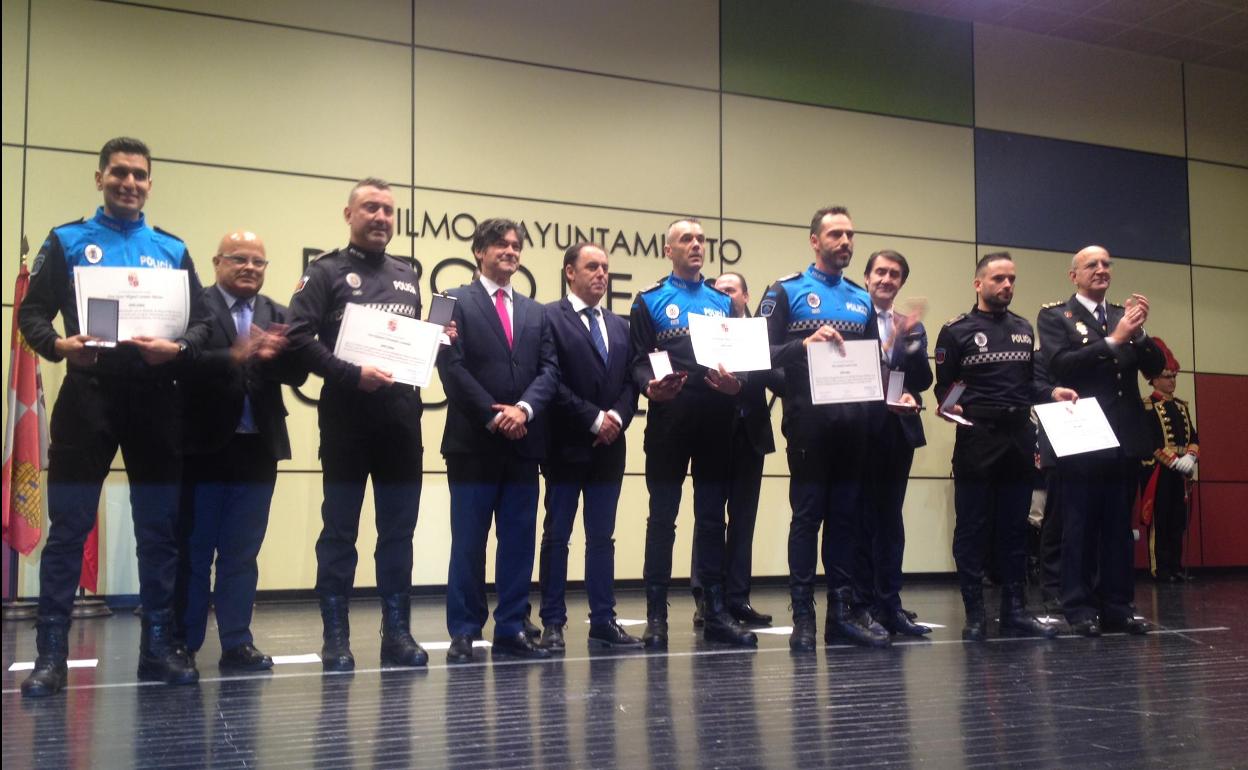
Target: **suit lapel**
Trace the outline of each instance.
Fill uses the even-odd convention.
[[[512,348],[517,348],[524,329],[524,322],[528,314],[528,303],[523,301],[513,285],[512,290]]]
[[[214,285],[210,291],[206,300],[212,312],[225,335],[228,342],[232,345],[236,340],[237,332],[233,315],[220,290]]]
[[[271,305],[258,294],[254,300],[253,324],[262,329],[266,329],[272,321]]]
[[[1100,323],[1092,313],[1088,311],[1084,305],[1080,302],[1075,295],[1068,301],[1067,307],[1072,313],[1075,321],[1081,321],[1089,331],[1080,336],[1092,339],[1098,339],[1106,335],[1102,332]]]
[[[475,298],[479,306],[480,311],[488,320],[502,346],[506,349],[508,346],[505,333],[502,327],[493,298],[487,293],[483,284],[479,280],[472,283],[471,293]],[[513,329],[513,341],[514,339],[514,327]]]

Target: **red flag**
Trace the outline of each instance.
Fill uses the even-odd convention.
[[[97,512],[96,521],[84,545],[81,575],[79,583],[81,587],[93,593],[98,593],[99,553],[99,516]]]
[[[21,334],[18,325],[18,313],[28,290],[30,277],[24,261],[15,282],[10,377],[7,399],[7,417],[4,448],[3,475],[3,540],[27,556],[39,542],[41,535],[43,506],[40,479],[41,471],[47,464],[48,431],[43,389],[36,354]]]

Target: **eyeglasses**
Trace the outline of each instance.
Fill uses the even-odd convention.
[[[250,257],[239,255],[216,255],[220,258],[237,267],[242,267],[249,264],[258,269],[265,269],[270,261],[262,257]]]

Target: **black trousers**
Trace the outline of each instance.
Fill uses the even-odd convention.
[[[1024,583],[1026,570],[1026,530],[1035,473],[1034,454],[1021,436],[1030,435],[1034,447],[1034,430],[1018,421],[993,424],[980,418],[974,427],[959,427],[955,441],[953,469],[955,478],[955,526],[953,542],[953,554],[960,584],[967,588],[981,586],[989,552],[993,555],[997,572],[1003,584]]]
[[[188,456],[184,470],[179,536],[180,550],[176,598],[181,633],[190,651],[199,651],[205,638],[209,604],[213,604],[222,650],[254,642],[250,627],[258,580],[257,558],[266,533],[278,464],[261,435],[236,433],[224,449],[209,454]]]
[[[1131,508],[1138,482],[1138,460],[1125,457],[1120,449],[1067,457],[1058,461],[1060,504],[1064,507],[1061,576],[1063,612],[1071,624],[1100,616],[1103,621],[1121,623],[1133,616],[1131,604],[1134,595]]]
[[[1164,577],[1182,572],[1182,560],[1183,542],[1188,522],[1189,508],[1185,477],[1181,473],[1162,467],[1158,472],[1153,520],[1149,533],[1150,566],[1153,576]]]
[[[645,439],[645,472],[649,499],[643,576],[647,586],[668,587],[671,577],[675,525],[687,471],[691,468],[694,499],[694,545],[698,579],[704,586],[723,585],[725,558],[725,512],[730,486],[729,472],[733,402],[716,393],[686,389],[672,402],[652,404],[648,415]]]
[[[889,615],[901,610],[902,564],[905,546],[903,507],[914,451],[897,421],[889,418],[873,443],[873,450],[867,464],[866,508],[862,541],[858,550],[859,583],[867,594],[864,598],[879,612]]]
[[[176,526],[181,468],[179,398],[173,380],[95,376],[72,370],[66,376],[51,417],[48,480],[49,532],[41,557],[39,615],[69,615],[80,578],[84,542],[95,524],[101,491],[112,460],[119,448],[126,466],[137,551],[141,603],[147,612],[172,608],[177,561]]]
[[[1062,515],[1063,507],[1060,501],[1060,486],[1055,468],[1045,468],[1045,478],[1046,498],[1044,517],[1041,530],[1040,549],[1041,584],[1043,597],[1047,601],[1059,601],[1061,596],[1062,524]]]
[[[422,483],[421,401],[418,390],[397,384],[370,394],[325,386],[317,409],[321,440],[320,453],[323,475],[322,530],[316,544],[317,568],[316,592],[323,596],[346,596],[353,587],[358,555],[355,547],[366,484],[371,475],[373,485],[377,535],[375,556],[377,592],[382,596],[409,592],[411,584],[413,535],[417,520]]]
[[[745,604],[749,602],[752,571],[752,547],[758,509],[765,456],[756,451],[745,430],[738,426],[732,437],[725,545],[725,597],[730,604]],[[700,595],[702,586],[697,576],[697,549],[693,548],[691,584],[696,595]]]

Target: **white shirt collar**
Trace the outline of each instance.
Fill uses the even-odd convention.
[[[216,284],[216,287],[226,302],[227,309],[232,311],[235,305],[241,298],[236,297],[226,290],[220,284]],[[246,300],[240,300],[250,308],[254,310],[255,296]]]
[[[593,307],[592,308],[597,309],[598,305],[589,305],[578,296],[573,293],[568,293],[567,298],[575,313],[580,314],[587,308]]]
[[[498,290],[502,288],[508,300],[513,300],[512,285],[500,286],[483,274],[479,276],[479,280],[489,296],[494,299]]]
[[[1099,303],[1083,295],[1077,293],[1075,296],[1078,302],[1094,316],[1096,315],[1096,308],[1104,306],[1104,303]]]

